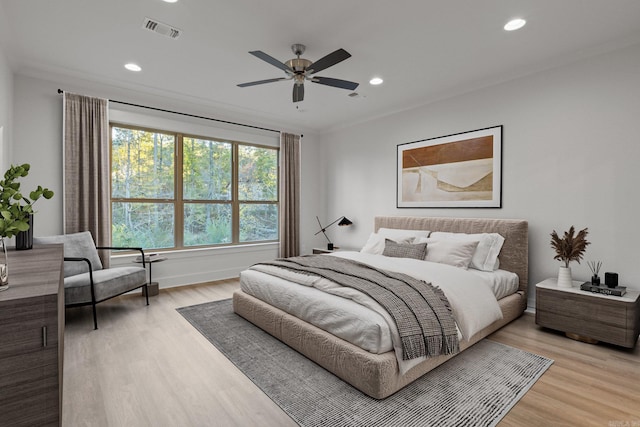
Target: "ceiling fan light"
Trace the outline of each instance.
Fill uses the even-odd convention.
[[[379,85],[383,83],[383,79],[379,77],[374,77],[368,82],[372,85]]]
[[[526,24],[526,20],[519,18],[518,18],[510,20],[504,27],[504,30],[508,31],[512,31],[517,30],[521,28]]]

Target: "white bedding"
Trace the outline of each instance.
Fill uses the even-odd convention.
[[[246,270],[241,273],[241,288],[244,292],[322,329],[371,353],[380,354],[393,350],[390,330],[384,317],[374,311],[351,300],[324,292],[309,286],[304,286],[255,270]]]
[[[496,270],[491,272],[478,270],[469,268],[468,271],[473,274],[482,278],[483,282],[489,286],[497,300],[499,300],[518,291],[519,287],[519,279],[517,274],[504,270]]]
[[[422,360],[402,361],[399,337],[394,323],[386,311],[372,299],[356,290],[340,286],[328,280],[294,273],[268,266],[256,266],[261,271],[247,270],[241,273],[241,287],[243,291],[373,353],[383,353],[394,349],[398,357],[402,374]],[[351,259],[384,269],[408,274],[439,286],[448,298],[462,339],[468,339],[485,327],[503,317],[496,299],[517,291],[517,275],[506,271],[484,272],[473,270],[465,270],[447,265],[418,260],[388,257],[358,252],[340,252],[327,255]]]

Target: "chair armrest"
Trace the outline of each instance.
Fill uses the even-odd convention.
[[[143,268],[146,268],[145,261],[145,257],[143,248],[139,247],[121,247],[101,246],[96,246],[96,249],[101,250],[136,250],[140,252],[142,257],[142,262]]]
[[[92,265],[90,260],[86,258],[76,257],[63,257],[64,261],[83,261],[87,263],[89,270],[90,286],[92,301],[95,305],[95,294],[94,283],[93,278]]]
[[[64,257],[64,261],[83,261],[87,263],[88,264],[89,272],[92,273],[92,267],[91,262],[90,260],[86,258],[76,257]]]

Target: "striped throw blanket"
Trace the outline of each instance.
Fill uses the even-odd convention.
[[[311,255],[280,259],[258,264],[274,266],[298,273],[325,278],[347,287],[353,288],[369,296],[386,309],[395,322],[401,339],[404,360],[425,356],[429,357],[459,353],[459,345],[456,327],[447,298],[440,289],[430,284],[407,275],[374,268],[368,265],[351,260],[321,255]]]

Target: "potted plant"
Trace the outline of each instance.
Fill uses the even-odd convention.
[[[579,231],[576,236],[574,226],[571,226],[569,231],[565,232],[561,239],[558,235],[555,230],[551,234],[551,246],[556,252],[554,259],[562,261],[565,265],[560,267],[558,278],[558,287],[571,287],[572,283],[571,270],[568,264],[572,261],[576,261],[579,263],[583,256],[587,246],[591,243],[586,240],[588,232],[588,228]]]
[[[49,199],[53,197],[54,193],[50,190],[41,186],[30,192],[28,196],[24,195],[20,190],[20,186],[19,179],[28,175],[30,168],[30,164],[24,164],[17,166],[12,166],[4,173],[4,179],[0,181],[0,289],[1,290],[8,288],[8,275],[6,245],[5,238],[9,238],[30,230],[33,212],[33,204],[42,197]],[[26,244],[31,247],[28,241]]]

